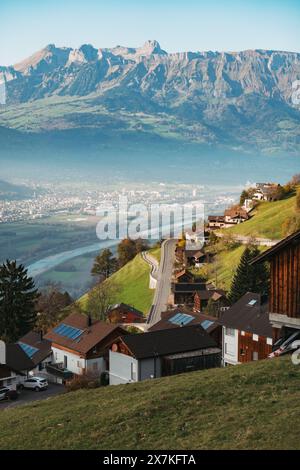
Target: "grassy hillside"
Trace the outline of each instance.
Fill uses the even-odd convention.
[[[0,415],[0,449],[196,449],[299,449],[300,420],[296,418],[300,412],[300,368],[291,363],[290,356],[282,359],[267,360],[229,368],[202,371],[129,385],[113,386],[101,389],[74,392],[24,406],[4,410]]]
[[[137,255],[137,256],[109,278],[105,283],[115,283],[118,287],[114,301],[116,303],[124,302],[133,306],[146,314],[151,307],[154,294],[154,290],[149,289],[149,278],[150,268],[148,264],[142,259],[141,255]],[[86,308],[87,298],[87,293],[78,301],[84,309]]]
[[[237,267],[239,263],[241,257],[246,246],[244,245],[238,245],[232,249],[223,249],[219,251],[216,255],[215,260],[212,264],[208,265],[207,273],[209,282],[212,282],[220,288],[227,290],[229,290],[232,278]],[[262,246],[258,246],[258,250],[262,251],[268,247]]]
[[[290,198],[274,202],[261,202],[258,206],[252,213],[252,218],[248,221],[229,229],[226,229],[226,233],[228,232],[234,234],[274,239],[279,239],[283,238],[282,227],[283,222],[294,213],[295,200],[295,196],[290,197]]]

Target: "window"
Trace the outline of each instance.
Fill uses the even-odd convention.
[[[235,330],[232,328],[230,328],[226,327],[225,330],[225,334],[228,336],[235,336]]]
[[[268,338],[267,337],[266,342],[268,345],[272,345],[273,343],[272,338]]]
[[[257,361],[258,359],[258,352],[257,351],[253,351],[253,358],[252,356],[253,361]]]
[[[77,368],[80,368],[81,366],[81,365],[80,361],[77,361]]]
[[[68,364],[68,360],[67,356],[64,355],[64,368],[67,369]]]
[[[241,336],[245,336],[245,331],[241,331]]]
[[[228,356],[232,356],[236,355],[234,353],[234,349],[233,345],[231,345],[227,343],[225,343],[225,354],[230,355]]]
[[[258,341],[259,339],[258,335],[257,334],[253,334],[253,341]]]
[[[93,369],[94,371],[98,371],[98,363],[94,362],[93,365]]]
[[[241,356],[245,356],[246,352],[245,349],[241,348],[240,350],[240,354]]]

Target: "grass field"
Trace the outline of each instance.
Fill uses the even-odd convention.
[[[230,229],[226,229],[226,233],[238,234],[240,235],[260,237],[262,238],[279,239],[283,238],[282,227],[283,222],[294,213],[295,200],[295,196],[280,201],[272,202],[261,202],[258,206],[252,213],[253,217],[249,220]]]
[[[217,287],[227,290],[229,290],[231,283],[232,278],[239,263],[241,257],[245,249],[246,245],[238,245],[234,248],[229,250],[228,249],[224,249],[218,252],[215,258],[215,261],[208,266],[208,278],[209,282],[213,282]],[[263,251],[268,247],[262,246],[258,246],[259,251]]]
[[[20,407],[3,410],[0,414],[0,449],[9,449],[179,449],[299,449],[300,422],[298,418],[300,411],[300,367],[292,364],[289,356],[281,359],[267,360],[226,368],[201,371],[129,385],[112,386],[100,389],[78,391]]]
[[[116,294],[114,301],[116,303],[124,302],[138,309],[146,314],[151,307],[154,294],[154,290],[149,289],[149,275],[150,269],[148,264],[142,259],[141,255],[137,255],[133,260],[128,263],[104,282],[111,283],[115,283],[118,288]],[[86,309],[87,299],[87,293],[79,301],[83,309]],[[155,255],[158,256],[158,250]]]

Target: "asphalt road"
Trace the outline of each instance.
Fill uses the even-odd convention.
[[[149,313],[147,323],[152,324],[157,323],[161,318],[161,312],[165,311],[167,307],[168,302],[168,298],[170,294],[171,290],[171,279],[174,262],[175,258],[176,239],[170,239],[164,241],[161,248],[161,259],[157,277],[157,286],[155,292],[153,304],[151,308]]]
[[[65,390],[64,386],[55,384],[49,384],[48,389],[43,391],[37,392],[33,390],[24,389],[20,391],[19,399],[13,401],[7,400],[0,401],[0,411],[9,408],[24,405],[36,401],[44,400],[51,397],[58,395],[64,392]]]

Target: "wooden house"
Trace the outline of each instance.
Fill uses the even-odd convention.
[[[219,321],[223,326],[222,352],[223,362],[224,365],[233,365],[267,358],[272,351],[272,326],[269,320],[268,311],[268,304],[263,300],[259,294],[248,292],[224,313]]]
[[[107,318],[110,323],[130,324],[131,323],[145,323],[145,319],[144,314],[140,311],[129,305],[122,303],[112,306],[107,312]]]
[[[251,264],[265,262],[270,262],[270,281],[269,304],[269,317],[273,327],[273,337],[275,340],[279,337],[284,336],[300,328],[300,230],[289,236],[264,252],[253,260]]]

